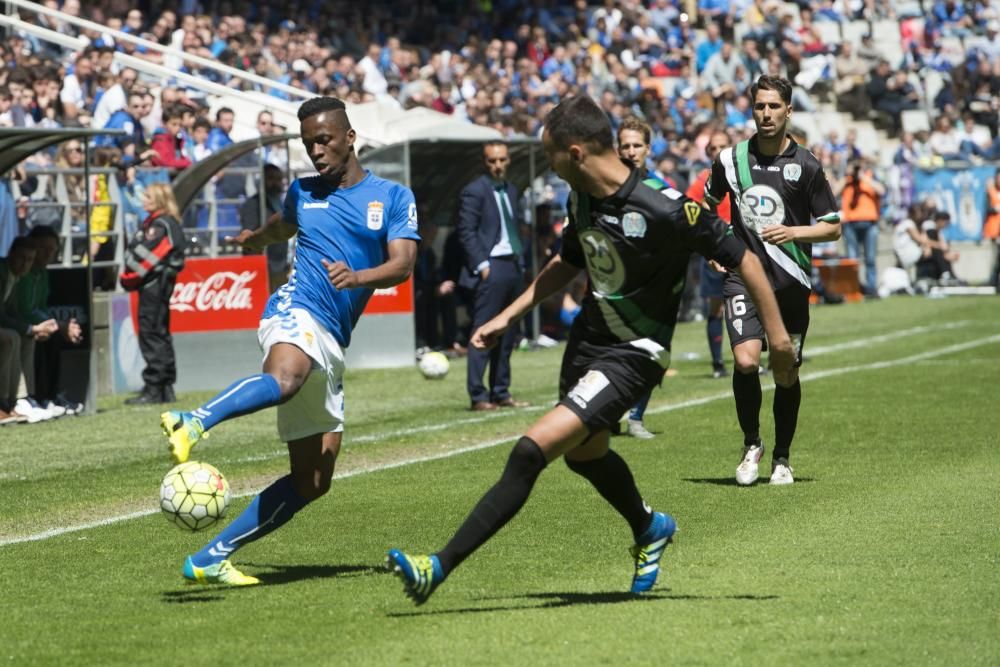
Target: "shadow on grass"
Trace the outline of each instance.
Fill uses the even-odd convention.
[[[542,603],[538,604],[519,604],[454,609],[401,612],[387,613],[388,617],[400,617],[509,611],[548,609],[579,605],[592,605],[613,604],[634,602],[638,603],[662,600],[695,601],[733,600],[762,601],[776,600],[779,596],[771,595],[740,595],[718,596],[681,595],[649,593],[639,595],[628,592],[585,593],[581,592],[551,592],[528,594],[519,596],[479,598],[486,601],[509,600],[523,600]]]
[[[734,477],[726,477],[722,478],[683,478],[682,481],[698,484],[706,484],[722,486],[731,486],[735,487],[739,486]],[[816,478],[806,477],[801,477],[795,476],[795,484],[802,483],[811,483],[816,481]],[[751,486],[761,487],[765,487],[769,486],[766,480],[761,481]],[[747,487],[739,487],[742,488],[749,488]]]
[[[252,570],[266,570],[251,572],[261,580],[262,585],[269,586],[279,585],[314,579],[353,576],[360,576],[389,573],[383,568],[370,565],[278,565],[255,563],[243,563]],[[257,587],[199,586],[190,585],[185,589],[162,592],[162,602],[172,604],[215,602],[224,600],[229,594]]]

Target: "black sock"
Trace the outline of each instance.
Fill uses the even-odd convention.
[[[762,395],[759,375],[756,371],[745,374],[737,371],[733,373],[733,387],[739,424],[744,434],[744,439],[746,446],[755,443],[759,438],[759,415],[762,399]]]
[[[570,470],[588,479],[603,498],[613,506],[627,521],[636,539],[647,530],[652,519],[652,515],[639,493],[632,474],[626,462],[613,450],[609,450],[604,457],[595,460],[579,461],[566,458],[566,462]]]
[[[537,443],[527,437],[522,437],[512,450],[500,480],[486,492],[443,550],[436,553],[445,576],[488,540],[514,516],[526,502],[538,476],[547,465],[545,458]]]
[[[775,393],[773,405],[773,412],[775,423],[775,444],[773,452],[773,459],[788,458],[791,444],[796,430],[799,408],[801,400],[801,386],[798,379],[791,387],[785,388],[779,385],[775,387]]]
[[[722,319],[718,317],[709,316],[707,320],[706,329],[709,346],[712,358],[713,368],[719,368],[723,366],[722,348],[723,332]]]

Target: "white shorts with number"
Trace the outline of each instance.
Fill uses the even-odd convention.
[[[266,358],[272,346],[279,343],[288,343],[300,348],[313,360],[312,369],[304,384],[291,399],[277,407],[277,426],[281,439],[286,442],[321,433],[343,431],[344,403],[343,376],[345,367],[343,351],[335,338],[306,311],[298,308],[293,308],[261,321],[258,331],[258,340]]]

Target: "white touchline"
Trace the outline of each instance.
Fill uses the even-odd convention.
[[[900,358],[821,371],[800,375],[800,381],[805,382],[857,372],[881,369],[904,365],[1000,342],[1000,333],[981,339],[952,345]],[[445,452],[414,457],[394,462],[357,469],[334,475],[335,479],[342,479],[380,471],[449,458],[462,454],[491,448],[517,439],[521,434],[514,434],[477,443]],[[31,535],[0,539],[0,547],[27,542],[39,541],[63,535],[153,515],[159,513],[160,509],[149,509],[70,526],[55,528]],[[649,409],[646,414],[674,411],[732,398],[731,391]],[[233,497],[243,497],[257,495],[262,489],[237,494]],[[773,390],[773,386],[762,387],[763,391]]]

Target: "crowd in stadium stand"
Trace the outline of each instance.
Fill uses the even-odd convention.
[[[706,165],[704,147],[713,130],[725,129],[735,141],[753,133],[747,87],[761,73],[784,75],[795,83],[794,108],[801,112],[838,109],[898,140],[891,218],[902,218],[916,197],[905,171],[911,166],[1000,160],[997,119],[1000,112],[1000,9],[995,1],[919,0],[898,3],[885,0],[603,0],[599,3],[501,0],[438,2],[291,2],[280,7],[251,2],[160,2],[150,15],[123,0],[88,2],[84,18],[296,87],[357,102],[380,100],[405,108],[426,107],[512,135],[537,136],[543,116],[564,96],[583,91],[597,99],[616,127],[626,116],[638,116],[653,125],[650,171],[683,188],[690,174]],[[208,114],[209,102],[198,92],[146,77],[113,61],[115,49],[235,88],[261,88],[233,77],[39,14],[35,22],[89,40],[90,46],[77,53],[28,35],[11,34],[0,46],[0,126],[78,126],[126,128],[126,136],[106,140],[113,165],[157,165],[176,171],[230,142],[233,113]],[[839,193],[857,162],[889,164],[878,148],[845,125],[813,135],[811,148],[821,158]],[[81,17],[79,0],[45,0],[45,6]],[[256,124],[261,133],[284,131],[264,113]],[[287,156],[275,149],[267,160],[280,166]],[[56,156],[37,155],[34,162],[46,167]]]

